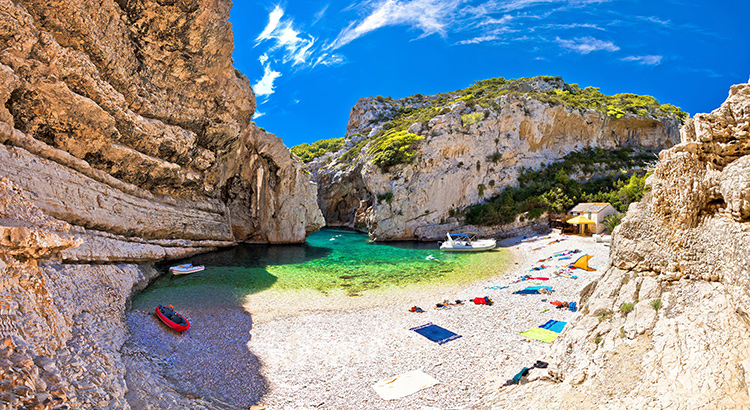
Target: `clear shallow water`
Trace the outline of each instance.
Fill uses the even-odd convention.
[[[247,347],[252,335],[253,319],[242,305],[247,296],[267,290],[290,291],[313,289],[324,300],[329,293],[342,291],[357,301],[357,296],[376,291],[386,292],[390,289],[416,285],[461,284],[496,275],[504,271],[509,260],[509,253],[502,250],[468,254],[440,253],[435,242],[372,243],[365,234],[346,230],[325,229],[310,235],[306,244],[290,245],[242,245],[229,249],[198,256],[156,267],[166,273],[133,299],[127,317],[131,333],[130,345],[170,364],[159,371],[178,391],[204,397],[211,397],[246,408],[258,401],[267,390],[267,383],[260,375],[260,362]],[[152,314],[157,304],[172,305],[192,323],[191,329],[183,333],[172,332]],[[182,276],[168,274],[168,267],[185,262],[206,265],[205,271]],[[438,261],[427,259],[431,255]]]
[[[145,291],[133,300],[133,308],[153,306],[180,294],[180,300],[188,296],[192,304],[209,303],[213,305],[226,303],[234,304],[246,295],[269,289],[316,289],[324,295],[333,290],[342,289],[350,296],[357,296],[369,290],[418,284],[450,283],[455,284],[490,277],[504,270],[508,260],[508,254],[501,250],[477,253],[444,253],[439,251],[436,242],[416,242],[378,243],[370,241],[365,234],[348,230],[324,229],[310,235],[306,244],[290,245],[240,245],[230,249],[192,257],[186,261],[207,266],[204,271],[184,276],[163,275]],[[160,266],[165,272],[169,266]],[[181,263],[172,261],[169,265]]]

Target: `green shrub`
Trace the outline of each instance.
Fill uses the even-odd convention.
[[[379,137],[369,151],[369,155],[373,156],[372,162],[386,172],[393,166],[399,164],[408,163],[413,160],[417,143],[423,139],[423,137],[404,131],[396,131],[387,133]]]
[[[304,143],[291,148],[291,152],[299,157],[303,162],[307,163],[318,157],[319,157],[329,152],[334,152],[338,151],[344,142],[344,138],[332,138],[334,139],[321,140],[311,144]]]
[[[484,192],[486,188],[484,184],[478,184],[477,190],[478,188],[478,194],[480,197],[484,196]]]
[[[662,303],[661,299],[656,299],[652,301],[651,300],[650,304],[653,308],[656,312],[657,311],[662,307]]]
[[[617,213],[612,215],[607,216],[602,222],[606,227],[608,232],[611,233],[614,231],[615,227],[619,225],[624,217],[625,213]]]
[[[392,202],[393,198],[393,194],[392,192],[388,192],[386,193],[377,195],[378,204],[384,201],[389,204]]]
[[[623,302],[623,303],[620,308],[621,311],[627,315],[629,313],[633,310],[634,306],[634,304],[630,302]]]
[[[480,225],[492,225],[508,223],[514,221],[517,215],[528,212],[527,219],[533,219],[546,212],[564,212],[576,203],[583,202],[610,202],[619,212],[624,212],[630,203],[641,199],[645,190],[646,175],[626,175],[620,169],[644,168],[654,157],[637,151],[631,147],[614,148],[609,150],[595,147],[569,153],[558,162],[543,164],[537,170],[521,168],[518,175],[519,186],[514,188],[506,188],[497,195],[480,204],[475,204],[465,209],[466,223]],[[605,177],[580,183],[568,176],[588,169],[602,169],[603,168],[615,169]]]
[[[467,127],[480,121],[484,120],[485,116],[484,112],[475,112],[471,113],[462,115],[461,120],[462,118],[462,125],[463,127]]]
[[[607,320],[611,320],[612,316],[612,312],[608,310],[603,311],[599,312],[597,316],[600,323],[603,321]]]

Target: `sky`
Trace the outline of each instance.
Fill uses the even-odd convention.
[[[330,0],[283,1],[235,0],[230,17],[234,34],[234,66],[248,77],[256,96],[255,124],[280,137],[288,147],[324,139],[344,137],[350,110],[359,98],[381,95],[401,98],[418,93],[428,95],[469,87],[474,81],[497,77],[514,78],[542,75],[561,76],[566,82],[599,88],[604,94],[631,93],[655,96],[660,102],[674,104],[690,114],[713,111],[726,99],[730,85],[747,82],[750,75],[750,25],[745,21],[750,12],[749,0],[688,1],[684,0],[367,0],[349,2]]]

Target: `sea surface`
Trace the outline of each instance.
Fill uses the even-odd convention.
[[[285,245],[241,245],[156,267],[165,273],[132,299],[127,318],[131,333],[130,348],[145,353],[159,363],[168,363],[158,372],[178,391],[196,396],[209,397],[246,407],[256,402],[265,393],[267,386],[259,371],[260,362],[247,347],[252,336],[253,308],[248,309],[244,302],[252,295],[290,293],[324,301],[332,296],[354,300],[373,294],[377,295],[391,291],[439,285],[459,285],[494,276],[504,271],[510,259],[509,253],[502,249],[476,253],[444,253],[439,251],[437,242],[372,242],[367,235],[350,230],[324,229],[310,235],[305,244]],[[172,305],[192,323],[191,329],[183,333],[173,332],[160,323],[153,312],[157,304]],[[179,276],[168,273],[169,266],[188,262],[205,266],[205,271]],[[305,300],[295,300],[302,306]]]
[[[271,289],[315,289],[323,296],[334,290],[344,290],[347,295],[354,297],[375,289],[437,283],[455,284],[466,283],[492,276],[503,270],[509,259],[507,252],[500,249],[476,253],[447,253],[439,251],[437,242],[423,242],[409,241],[382,243],[369,240],[368,236],[356,231],[326,228],[311,234],[305,244],[285,245],[256,245],[242,244],[233,248],[196,256],[182,261],[173,261],[169,265],[191,262],[196,265],[206,265],[206,270],[188,275],[174,276],[168,273],[168,265],[159,266],[165,273],[132,301],[133,309],[151,308],[157,304],[169,304],[176,300],[197,303],[203,301],[213,304],[233,303],[249,294]]]

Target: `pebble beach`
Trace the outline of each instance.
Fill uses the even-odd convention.
[[[518,333],[554,320],[568,322],[578,314],[567,309],[556,309],[550,301],[577,302],[580,291],[603,273],[609,254],[609,244],[595,242],[591,237],[569,236],[554,232],[545,236],[506,239],[498,247],[511,251],[513,257],[508,266],[498,267],[497,275],[483,281],[457,287],[437,287],[391,291],[388,297],[320,297],[307,299],[304,295],[288,296],[260,293],[247,298],[244,306],[253,316],[254,324],[247,347],[260,361],[260,372],[267,382],[268,390],[257,404],[268,409],[460,409],[480,403],[522,369],[547,358],[551,344],[525,338]],[[377,381],[420,369],[439,382],[408,396],[393,400],[383,400],[372,387]],[[438,344],[409,329],[428,323],[437,325],[462,336],[443,344]],[[589,265],[597,271],[574,270],[575,279],[553,274],[585,254],[592,255]],[[537,284],[554,288],[551,294],[513,294],[513,292]],[[582,251],[565,260],[546,259],[556,254],[577,249]],[[475,297],[489,297],[494,303],[490,306],[473,303]],[[462,304],[436,308],[443,300],[463,300]],[[545,281],[518,280],[525,275],[550,278]],[[412,306],[419,306],[424,312],[410,312]],[[549,267],[541,270],[531,270],[542,265]]]

